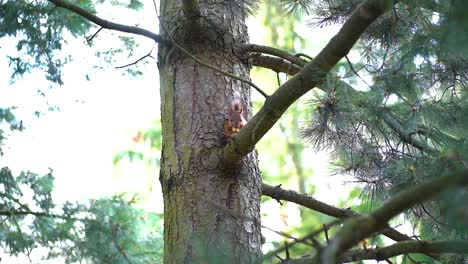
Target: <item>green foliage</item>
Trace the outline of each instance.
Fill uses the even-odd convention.
[[[95,216],[84,223],[85,229],[85,237],[87,242],[84,246],[86,254],[90,256],[94,263],[159,263],[163,260],[161,258],[163,243],[161,224],[161,216],[140,210],[130,208],[137,200],[136,195],[127,201],[121,196],[110,199],[101,199],[92,202],[89,213]]]
[[[300,50],[304,47],[305,43],[304,39],[296,32],[296,27],[299,25],[300,21],[299,19],[294,17],[290,19],[285,19],[283,13],[287,11],[282,9],[282,5],[275,4],[277,5],[265,5],[264,10],[262,16],[263,24],[268,28],[269,34],[269,39],[264,40],[267,43],[271,43],[273,46],[287,50],[291,50],[293,51],[297,49]]]
[[[63,46],[67,44],[66,38],[70,35],[81,38],[91,30],[96,30],[89,21],[74,13],[57,7],[45,0],[33,1],[17,0],[0,0],[0,38],[8,37],[11,42],[16,44],[17,52],[7,55],[12,73],[11,80],[12,82],[35,69],[43,71],[47,80],[62,85],[62,68],[68,61],[72,60],[72,56],[59,53]],[[113,56],[135,48],[139,45],[130,37],[126,36],[120,38],[123,48],[116,48],[95,52],[98,57],[109,63],[115,63]],[[95,8],[97,4],[109,4],[137,10],[141,10],[143,6],[142,2],[138,0],[133,0],[126,4],[121,1],[94,1],[87,0],[78,2],[80,7],[92,13],[96,13]],[[141,75],[140,71],[133,69],[127,69],[127,73],[133,76]],[[87,44],[92,46],[92,41],[88,40]]]
[[[64,263],[73,263],[85,261],[92,263],[162,263],[162,249],[163,243],[161,227],[162,216],[136,208],[136,199],[120,196],[105,198],[81,204],[70,202],[63,204],[55,204],[52,197],[54,187],[52,173],[41,175],[26,171],[15,177],[8,168],[3,168],[0,173],[0,202],[1,218],[0,234],[1,238],[0,247],[10,255],[30,254],[34,251],[46,251],[45,259],[57,259]],[[15,43],[16,52],[6,54],[12,73],[11,82],[36,69],[45,72],[47,80],[62,85],[62,66],[72,58],[59,52],[67,42],[66,38],[70,36],[83,38],[91,28],[90,22],[71,12],[57,7],[47,1],[22,1],[0,0],[0,37],[8,39],[8,43]],[[9,125],[10,129],[5,126],[0,127],[0,145],[12,129],[23,130],[23,124],[15,119],[11,108],[0,108],[0,123]],[[138,45],[131,37],[123,36],[119,38],[124,48],[116,48],[97,52],[97,56],[112,64],[115,60],[114,56],[127,50],[132,57],[132,49]],[[144,6],[139,0],[125,1],[94,1],[86,0],[78,2],[80,7],[95,14],[95,4],[108,4],[138,10]],[[155,145],[161,144],[151,141]]]
[[[52,199],[53,179],[51,172],[45,175],[39,175],[28,172],[15,177],[8,168],[1,168],[0,173],[0,215],[1,219],[0,232],[1,239],[0,247],[11,255],[30,254],[34,250],[47,248],[48,253],[44,258],[49,259],[60,258],[66,263],[74,263],[85,259],[93,263],[128,263],[127,258],[133,263],[157,263],[161,262],[163,241],[161,226],[162,216],[133,207],[137,201],[136,196],[127,199],[124,195],[92,201],[88,204],[66,203],[62,205],[55,204]]]
[[[311,9],[312,5],[314,4],[314,0],[297,0],[293,1],[285,0],[273,0],[275,1],[271,1],[277,5],[277,6],[281,7],[281,11],[285,13],[291,13],[295,15],[298,19],[304,15],[309,15],[312,10]]]
[[[89,263],[141,263],[161,263],[163,242],[162,235],[162,216],[136,208],[138,201],[137,196],[129,197],[123,195],[93,200],[88,203],[72,203],[56,204],[53,200],[54,180],[51,169],[45,176],[30,172],[22,172],[17,177],[6,167],[2,167],[0,173],[0,248],[9,255],[16,256],[23,254],[29,256],[32,252],[46,249],[47,254],[43,255],[43,259],[56,259],[64,263],[76,263],[85,260]],[[11,126],[7,133],[13,130],[22,130],[22,124],[18,125],[12,110],[0,108],[0,124],[7,124]],[[0,143],[5,139],[1,136]]]
[[[0,108],[0,125],[6,124],[8,126],[6,127],[0,127],[0,156],[4,155],[3,154],[2,148],[3,144],[3,140],[7,137],[10,132],[16,130],[22,131],[23,129],[23,125],[22,121],[17,121],[13,113],[14,107],[9,107],[11,108]]]
[[[8,56],[10,65],[13,70],[12,79],[13,81],[34,68],[38,68],[46,72],[46,78],[54,83],[62,84],[60,69],[66,58],[61,58],[55,53],[63,46],[63,32],[66,30],[75,36],[82,35],[88,30],[90,26],[89,22],[74,14],[58,9],[54,9],[52,5],[47,1],[27,1],[21,0],[17,1],[3,0],[0,3],[0,37],[13,37],[17,42],[16,46],[18,53],[14,54]]]
[[[123,159],[128,158],[131,163],[135,160],[143,160],[149,166],[159,166],[160,162],[159,158],[159,154],[162,148],[162,141],[161,124],[159,119],[152,124],[152,126],[143,131],[138,131],[132,140],[135,145],[128,149],[122,151],[115,154],[113,162],[115,165],[122,161]],[[142,150],[141,145],[145,145]]]
[[[138,0],[130,0],[130,2],[127,6],[128,8],[138,10],[142,9],[143,7],[144,6],[142,2]]]
[[[446,46],[450,54],[457,54],[460,56],[466,56],[468,53],[468,48],[466,44],[468,41],[468,36],[465,34],[468,27],[468,19],[466,15],[468,11],[468,6],[465,1],[461,0],[455,0],[450,2],[445,2],[445,5],[449,5],[447,8],[450,10],[447,18],[447,23],[442,32],[445,39],[446,40],[441,42],[441,45]]]
[[[462,28],[466,31],[466,17],[467,1],[428,1],[399,1],[393,10],[377,20],[365,34],[356,51],[362,54],[361,62],[351,65],[342,63],[321,87],[325,92],[317,93],[311,103],[312,109],[310,118],[303,130],[304,137],[317,148],[330,150],[334,158],[337,172],[353,175],[357,181],[365,185],[361,196],[365,210],[371,210],[408,187],[448,173],[457,167],[466,167],[468,160],[468,146],[466,141],[467,117],[468,113],[466,90],[468,83],[468,65],[466,47],[465,34],[461,33]],[[466,210],[463,206],[468,197],[465,189],[448,192],[411,210],[406,216],[419,228],[423,239],[447,238],[468,239]],[[317,17],[315,25],[323,25],[343,22],[360,1],[325,0],[313,9]]]

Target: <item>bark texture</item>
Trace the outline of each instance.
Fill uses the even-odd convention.
[[[163,147],[160,178],[164,197],[164,236],[165,248],[164,263],[259,263],[261,259],[260,206],[261,184],[256,153],[252,152],[235,165],[226,166],[223,162],[223,148],[226,144],[226,138],[223,132],[223,124],[229,110],[229,104],[235,100],[240,100],[247,111],[247,116],[251,116],[250,87],[196,63],[172,45],[160,45],[158,62],[161,84]],[[176,42],[198,58],[226,72],[249,79],[249,66],[246,60],[240,56],[239,45],[248,41],[246,28],[241,10],[234,5],[199,3],[201,18],[197,18],[197,26],[193,27],[193,17],[184,15],[182,0],[161,1],[161,19],[165,26],[161,31],[163,36],[171,35]]]

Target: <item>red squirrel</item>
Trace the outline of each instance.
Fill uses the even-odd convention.
[[[247,122],[243,116],[244,113],[242,104],[238,101],[233,101],[231,104],[230,108],[229,117],[225,120],[224,127],[224,134],[225,134],[227,138],[227,142],[229,142],[235,134],[237,134],[240,130],[242,128],[246,125]]]

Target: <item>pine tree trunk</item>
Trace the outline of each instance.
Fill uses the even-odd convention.
[[[223,127],[230,103],[235,100],[241,101],[248,114],[251,115],[250,87],[198,64],[171,44],[160,46],[158,59],[161,84],[163,147],[160,178],[164,196],[164,263],[259,263],[261,259],[261,242],[260,207],[261,183],[256,155],[253,151],[235,166],[228,166],[223,163],[223,154],[222,150],[226,143]],[[244,78],[249,78],[249,66],[246,59],[238,51],[237,45],[247,42],[247,29],[245,25],[245,17],[237,7],[220,4],[201,5],[201,18],[198,25],[187,21],[180,0],[161,1],[161,17],[166,29],[161,27],[162,35],[170,34],[178,44],[200,59],[226,72],[232,73]]]

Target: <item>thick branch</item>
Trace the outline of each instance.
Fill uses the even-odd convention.
[[[259,111],[235,137],[230,142],[224,149],[224,158],[227,163],[235,163],[239,161],[246,155],[253,150],[256,143],[263,137],[282,115],[288,107],[307,92],[323,81],[330,70],[338,61],[346,55],[368,26],[388,9],[389,0],[367,0],[357,8],[343,26],[337,35],[334,36],[327,45],[312,62],[307,64],[299,73],[279,87],[275,93],[266,101],[264,105]]]
[[[455,253],[464,254],[468,254],[468,241],[404,241],[385,247],[368,250],[351,251],[345,254],[341,260],[344,262],[348,262],[372,259],[380,261],[383,260],[400,255],[412,253],[433,254]]]
[[[98,17],[86,10],[82,8],[62,0],[48,0],[57,6],[68,10],[73,12],[102,27],[103,28],[124,32],[144,36],[149,38],[159,43],[164,42],[161,36],[152,32],[148,30],[132,26],[124,25],[116,23],[111,22],[107,20],[102,19]]]
[[[468,254],[468,241],[404,241],[389,246],[380,248],[355,251],[349,251],[340,258],[340,262],[346,263],[350,262],[366,260],[375,260],[380,261],[404,254],[419,253],[430,255],[431,254],[445,254],[449,253]],[[309,264],[313,263],[316,264],[320,263],[319,258],[315,257],[306,257],[298,259],[292,259],[288,260],[288,264]]]
[[[278,58],[269,56],[261,55],[257,55],[259,56],[254,56],[251,58],[251,62],[253,66],[257,66],[267,68],[272,70],[276,72],[282,72],[292,76],[298,73],[301,69],[302,68],[281,58]]]
[[[292,190],[286,190],[279,187],[272,186],[264,183],[262,185],[262,194],[270,197],[277,200],[283,200],[295,203],[303,206],[318,212],[334,217],[342,219],[354,216],[361,216],[361,215],[351,210],[338,208],[328,204],[322,202],[317,200],[310,196],[298,193]],[[402,241],[411,240],[411,238],[406,235],[401,233],[393,228],[388,227],[381,232],[384,235],[395,241]]]
[[[262,45],[252,44],[245,44],[241,46],[241,50],[244,52],[253,52],[267,54],[275,56],[286,60],[302,68],[303,67],[308,63],[302,59],[301,58],[290,53],[286,51],[272,47]]]
[[[325,264],[333,264],[338,263],[338,259],[339,255],[347,250],[357,243],[371,234],[379,231],[385,228],[390,219],[417,204],[421,202],[432,198],[451,187],[460,187],[468,185],[468,169],[456,171],[446,176],[436,178],[430,181],[418,185],[408,189],[400,193],[368,216],[352,218],[346,221],[342,228],[331,241],[324,251],[322,261]]]

